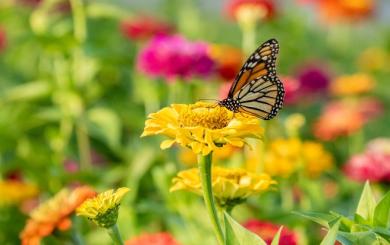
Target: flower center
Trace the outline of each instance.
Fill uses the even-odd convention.
[[[226,127],[232,118],[232,113],[225,108],[220,106],[215,105],[206,103],[195,103],[197,104],[189,105],[185,110],[181,111],[178,119],[179,122],[182,127],[194,127],[199,126],[204,127],[210,129],[220,129]]]
[[[267,14],[267,9],[261,6],[260,6],[253,4],[246,4],[239,7],[236,12],[236,18],[242,23],[251,25],[265,17]]]

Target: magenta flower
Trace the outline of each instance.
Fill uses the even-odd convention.
[[[390,182],[390,139],[377,139],[368,143],[367,148],[365,152],[361,154],[353,156],[346,164],[343,169],[345,174],[351,179],[356,181],[363,182],[367,180],[378,182]]]
[[[158,36],[152,39],[140,52],[137,58],[137,68],[142,72],[153,77],[162,77],[170,81],[176,78],[183,79],[188,79],[197,76],[202,77],[206,77],[212,73],[214,69],[214,62],[208,55],[206,43],[200,42],[190,42],[183,37],[178,35],[172,36]]]
[[[330,82],[330,76],[323,67],[314,63],[315,64],[309,64],[307,63],[298,71],[297,76],[298,81],[299,79],[300,89],[301,93],[305,94],[322,93],[327,92]]]

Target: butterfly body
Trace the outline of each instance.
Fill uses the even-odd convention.
[[[219,101],[219,105],[227,108],[235,113],[240,112],[250,114],[265,120],[268,120],[274,117],[283,106],[284,92],[283,84],[276,75],[276,70],[275,65],[276,59],[279,49],[279,45],[276,39],[270,39],[264,43],[249,57],[236,77],[229,91],[227,98]]]

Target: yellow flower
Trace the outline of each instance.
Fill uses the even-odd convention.
[[[331,90],[332,94],[337,95],[343,96],[354,95],[370,92],[374,88],[375,84],[375,82],[373,78],[367,74],[361,73],[357,73],[357,74],[341,76],[335,80],[331,83]]]
[[[296,137],[299,135],[299,131],[305,123],[305,117],[301,114],[297,113],[293,113],[287,117],[284,124],[285,124],[286,131],[289,136],[292,137]]]
[[[163,150],[170,147],[176,142],[182,146],[189,147],[194,153],[198,154],[207,155],[218,147],[227,144],[238,147],[242,147],[246,142],[245,137],[260,138],[264,130],[260,126],[257,118],[248,115],[234,114],[225,108],[214,104],[202,102],[188,105],[184,104],[174,104],[155,113],[150,114],[148,119],[145,124],[145,128],[141,137],[145,136],[161,134],[171,138],[163,141],[160,146]]]
[[[21,182],[20,181],[6,180],[4,181],[0,181],[0,206],[3,206],[19,204],[24,201],[32,198],[38,195],[38,189],[35,185]]]
[[[390,54],[387,53],[386,50],[379,48],[371,47],[373,48],[369,48],[362,52],[358,58],[357,62],[360,69],[367,71],[375,71],[388,70],[388,66],[387,65],[390,61]]]
[[[302,155],[304,160],[304,164],[305,172],[308,176],[312,177],[316,177],[318,176],[323,172],[331,168],[333,163],[333,159],[330,153],[325,150],[323,146],[320,143],[309,141],[303,143],[302,148]]]
[[[288,177],[295,172],[300,170],[310,177],[316,177],[325,171],[329,170],[333,164],[333,159],[330,153],[325,150],[323,146],[319,143],[311,141],[306,141],[302,142],[296,138],[292,138],[288,139],[278,139],[273,141],[265,152],[263,171],[273,176]],[[252,156],[251,161],[255,160]]]
[[[118,211],[120,203],[123,197],[129,190],[129,188],[123,187],[119,188],[115,191],[112,189],[99,194],[95,197],[87,200],[78,207],[76,211],[77,215],[84,216],[93,221],[98,225],[102,227],[107,228],[112,227],[116,223],[118,215]]]
[[[276,183],[269,175],[253,173],[243,169],[233,168],[232,169],[219,167],[212,167],[212,186],[214,195],[219,205],[223,207],[237,204],[242,202],[247,198],[252,195],[258,194],[269,189],[271,185],[276,184]],[[170,191],[186,190],[202,196],[202,188],[199,175],[199,171],[196,167],[191,169],[182,171],[172,180],[173,184]]]

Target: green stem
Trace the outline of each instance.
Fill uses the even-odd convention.
[[[118,245],[124,245],[124,243],[120,234],[117,224],[116,224],[113,226],[108,229],[107,229],[110,236],[114,243]]]
[[[244,53],[248,55],[252,53],[256,47],[256,24],[243,23],[241,24],[242,34],[242,48],[244,52]]]
[[[84,242],[79,232],[78,231],[79,227],[79,223],[76,217],[72,217],[72,222],[71,237],[73,244],[78,245],[84,245]]]
[[[212,189],[212,174],[211,170],[212,158],[212,153],[205,156],[198,154],[198,161],[200,177],[202,186],[204,202],[213,226],[214,231],[218,241],[220,245],[224,244],[224,237],[219,219],[216,207],[214,200]]]
[[[80,168],[84,170],[89,169],[91,169],[92,165],[91,166],[90,145],[89,139],[87,133],[87,128],[86,126],[83,118],[80,118],[77,124],[76,125],[76,134],[79,151],[80,161]]]
[[[85,13],[82,0],[70,0],[72,11],[73,17],[74,33],[74,37],[81,43],[85,42],[86,36],[86,20]]]

